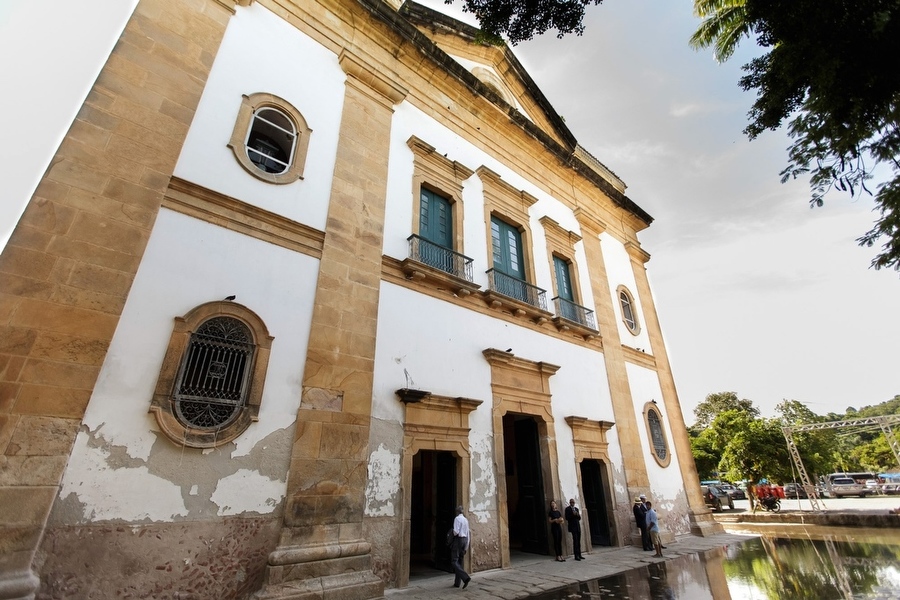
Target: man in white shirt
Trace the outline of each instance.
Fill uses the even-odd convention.
[[[462,504],[457,507],[457,513],[453,525],[453,539],[451,545],[451,563],[453,567],[455,575],[454,587],[460,587],[461,581],[463,589],[467,587],[471,579],[464,569],[462,562],[465,554],[469,546],[469,540],[470,532],[468,520],[463,514],[464,510]]]

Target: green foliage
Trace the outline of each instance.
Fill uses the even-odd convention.
[[[698,422],[689,430],[692,452],[701,479],[710,478],[717,473],[723,478],[733,480],[745,479],[755,483],[762,479],[783,482],[796,480],[797,474],[792,463],[782,428],[791,425],[800,425],[881,415],[900,414],[900,396],[874,406],[867,406],[859,410],[848,408],[846,414],[817,415],[804,404],[795,400],[783,400],[776,408],[779,417],[772,419],[761,418],[750,400],[740,400],[735,392],[722,392],[710,395],[694,410]],[[794,432],[793,438],[808,474],[812,476],[841,471],[888,471],[897,469],[896,460],[879,426],[864,426],[850,429]]]
[[[793,438],[808,474],[826,474],[837,470],[833,451],[839,444],[839,439],[836,431],[832,430],[793,432]],[[803,404],[795,400],[784,400],[776,406],[776,411],[779,415],[778,419],[782,427],[794,425],[802,425],[828,421],[829,419],[819,416]]]
[[[718,471],[718,466],[721,459],[721,452],[714,443],[711,436],[706,434],[710,431],[705,429],[699,436],[690,438],[692,454],[694,458],[698,474],[701,480],[708,479],[712,479]]]
[[[701,430],[706,429],[720,413],[730,410],[738,410],[754,417],[759,415],[759,411],[753,406],[752,401],[738,398],[736,392],[720,392],[707,395],[704,401],[698,404],[694,410],[695,420],[694,428]]]
[[[694,15],[703,19],[698,28],[689,40],[691,47],[698,50],[712,46],[714,58],[718,62],[723,62],[730,58],[740,41],[751,33],[750,24],[746,17],[746,0],[694,0]]]
[[[724,448],[719,471],[724,471],[728,479],[735,480],[745,479],[753,483],[766,479],[777,481],[787,481],[791,477],[790,458],[782,432],[780,422],[775,419],[756,418],[745,422],[744,426],[735,432]]]
[[[888,0],[694,0],[694,12],[705,19],[691,39],[693,47],[715,46],[717,59],[726,60],[744,35],[756,34],[758,46],[769,50],[743,67],[746,73],[739,83],[744,90],[757,92],[745,132],[752,140],[766,130],[775,130],[787,123],[792,144],[788,149],[788,163],[781,175],[783,180],[809,175],[812,206],[823,206],[825,196],[833,190],[853,198],[872,193],[870,183],[877,165],[886,165],[893,174],[876,187],[875,200],[878,215],[874,227],[857,240],[862,245],[872,246],[886,239],[872,263],[875,268],[889,267],[900,270],[900,72],[893,63],[900,54],[900,1]]]
[[[782,180],[809,174],[812,193],[811,206],[822,206],[825,195],[834,189],[854,197],[871,192],[867,184],[876,165],[883,163],[891,166],[895,178],[879,186],[875,199],[880,215],[873,229],[858,240],[869,247],[885,235],[888,241],[872,264],[877,268],[886,267],[900,268],[900,88],[900,73],[890,61],[900,54],[900,4],[895,0],[834,0],[824,3],[817,0],[747,0],[747,17],[761,47],[772,50],[744,66],[746,74],[739,83],[743,89],[757,91],[757,99],[749,113],[750,123],[745,131],[751,139],[766,130],[775,130],[789,119],[788,132],[794,141],[788,150],[788,164],[782,173]]]
[[[603,0],[532,0],[525,2],[514,0],[460,0],[464,11],[475,15],[486,40],[499,40],[505,35],[513,46],[522,41],[526,41],[551,29],[556,29],[558,38],[570,33],[581,35],[584,29],[583,20],[586,6],[600,4]],[[455,0],[445,0],[448,5]]]

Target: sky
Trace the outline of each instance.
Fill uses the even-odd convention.
[[[790,140],[784,131],[766,133],[752,142],[742,133],[755,95],[738,88],[742,65],[761,52],[749,38],[731,59],[720,66],[709,51],[695,52],[686,43],[698,24],[690,0],[609,0],[587,9],[584,35],[557,39],[554,31],[512,49],[581,145],[625,181],[627,195],[656,219],[639,237],[643,248],[652,255],[647,267],[686,423],[694,423],[693,408],[710,393],[730,391],[754,402],[764,416],[775,416],[775,406],[784,399],[798,400],[819,414],[877,404],[900,394],[900,370],[897,345],[900,335],[900,276],[895,272],[868,268],[877,249],[860,247],[854,242],[874,224],[873,201],[831,194],[822,208],[809,209],[807,181],[779,182]],[[449,12],[442,0],[429,0],[421,3]],[[453,14],[474,25],[470,15]]]
[[[627,195],[656,219],[640,236],[642,247],[651,254],[648,270],[686,423],[693,423],[693,408],[709,394],[730,390],[751,401],[767,416],[774,416],[777,403],[784,399],[798,400],[819,414],[876,404],[900,394],[897,342],[900,338],[900,278],[896,272],[868,268],[876,249],[858,247],[854,240],[871,228],[875,218],[872,199],[829,195],[823,208],[809,209],[806,181],[778,183],[790,141],[785,132],[767,132],[752,142],[742,133],[754,96],[738,88],[741,66],[760,51],[747,39],[728,63],[716,64],[709,51],[695,52],[686,43],[697,24],[690,0],[608,0],[587,10],[584,35],[557,39],[553,32],[515,47],[513,51],[581,144],[627,183]],[[0,94],[0,127],[17,143],[0,146],[0,161],[22,177],[8,178],[0,205],[0,249],[7,239],[137,0],[0,0],[0,78],[6,90],[28,90],[28,94]],[[472,18],[440,0],[426,0],[422,3],[474,24]],[[27,46],[28,62],[20,60]]]

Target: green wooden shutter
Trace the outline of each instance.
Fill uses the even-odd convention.
[[[420,189],[420,227],[419,236],[435,244],[446,248],[453,249],[453,235],[451,214],[451,206],[449,200],[425,188]]]

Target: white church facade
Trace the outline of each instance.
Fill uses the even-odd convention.
[[[703,535],[716,529],[702,498],[646,269],[650,257],[637,238],[653,219],[625,194],[625,183],[581,146],[507,47],[479,44],[475,29],[417,4],[377,0],[141,0],[0,257],[0,446],[2,450],[0,598],[177,597],[218,598],[378,598],[422,570],[446,568],[449,557],[443,538],[457,505],[464,505],[472,527],[471,572],[507,567],[516,552],[553,555],[547,516],[550,502],[574,498],[584,513],[583,551],[633,543],[632,498],[644,492],[654,500],[666,535]]]

